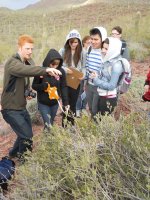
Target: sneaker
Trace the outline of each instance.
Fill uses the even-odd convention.
[[[76,110],[76,117],[79,118],[81,117],[81,111],[80,110]]]

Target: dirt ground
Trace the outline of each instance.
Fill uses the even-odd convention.
[[[5,122],[2,118],[1,112],[0,114],[0,159],[4,156],[8,154],[8,151],[12,146],[16,138],[16,136],[15,134],[9,126],[9,125],[5,123]],[[147,58],[144,62],[140,63],[136,61],[132,61],[131,64],[133,73],[133,77],[144,76],[144,78],[149,69],[150,63],[150,58]],[[130,108],[124,100],[122,100],[120,104],[121,110],[123,112],[129,113],[130,112]],[[33,125],[33,129],[34,135],[40,134],[42,131],[43,127],[42,123],[41,125]],[[59,123],[60,125],[60,120],[61,116],[59,111],[58,114],[56,118],[56,122],[54,123]],[[0,66],[0,74],[3,75],[3,66]],[[2,89],[1,87],[0,90],[0,94],[1,96]]]

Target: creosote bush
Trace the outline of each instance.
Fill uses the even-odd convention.
[[[114,117],[108,116],[103,117],[102,120],[97,123],[93,123],[87,116],[82,116],[82,119],[77,119],[75,127],[69,127],[65,129],[55,126],[51,129],[50,133],[43,134],[37,138],[34,142],[38,144],[32,153],[27,155],[27,160],[26,164],[20,167],[16,175],[16,182],[20,184],[15,189],[12,195],[13,199],[22,199],[57,200],[96,200],[98,199],[103,200],[107,199],[112,200],[148,200],[150,196],[149,195],[150,184],[149,183],[149,150],[150,125],[148,119],[144,114],[140,115],[133,113],[125,117],[120,117],[120,121],[115,121]]]
[[[32,124],[34,124],[38,125],[42,124],[42,121],[41,116],[38,109],[37,100],[35,99],[33,99],[29,101],[28,100],[27,109],[29,112],[31,118]]]

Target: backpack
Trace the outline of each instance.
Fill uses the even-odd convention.
[[[118,86],[117,91],[118,89],[118,94],[123,94],[127,92],[130,86],[131,82],[132,75],[131,66],[128,60],[124,58],[120,58],[119,61],[121,61],[123,69],[123,73],[121,74],[118,82]]]
[[[7,157],[3,157],[0,161],[0,185],[2,189],[6,189],[7,191],[7,184],[10,179],[11,179],[13,174],[14,174],[15,170],[15,165],[14,161],[10,159]]]
[[[126,58],[121,58],[123,57],[119,58],[119,61],[121,61],[123,69],[123,73],[121,74],[118,82],[118,86],[117,88],[118,94],[123,94],[127,92],[130,86],[131,82],[132,75],[131,66],[129,62]],[[126,47],[126,43],[123,39],[122,41],[121,54],[122,55]],[[88,50],[88,53],[87,54],[89,55],[91,51],[92,47],[90,46]]]
[[[92,49],[91,45],[88,49],[87,54],[88,55],[89,55]]]
[[[121,40],[122,44],[121,49],[121,53],[119,54],[123,55],[125,48],[126,50],[127,45],[125,40]]]

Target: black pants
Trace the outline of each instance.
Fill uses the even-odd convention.
[[[106,115],[110,115],[114,110],[114,109],[117,105],[117,97],[113,98],[111,98],[99,97],[99,101],[98,108],[99,112],[102,116]]]
[[[1,111],[4,119],[11,127],[16,134],[17,136],[17,138],[14,144],[12,149],[10,150],[9,155],[13,157],[17,156],[18,154],[22,155],[25,151],[30,150],[32,150],[32,140],[33,134],[32,129],[31,122],[29,114],[27,110],[13,110],[7,109]]]
[[[67,122],[70,122],[73,126],[74,124],[74,118],[76,114],[76,105],[79,94],[80,88],[80,84],[77,89],[74,89],[70,87],[68,87],[68,97],[70,108],[70,110],[67,117]],[[63,113],[62,126],[65,127],[65,126],[66,122],[65,124],[66,115],[64,114]]]

